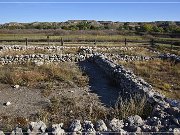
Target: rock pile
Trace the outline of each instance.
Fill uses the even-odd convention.
[[[46,135],[51,134],[56,135],[67,134],[108,134],[113,133],[130,134],[134,133],[135,135],[136,133],[143,134],[141,133],[147,134],[145,133],[152,134],[157,133],[161,134],[166,133],[179,134],[180,132],[180,124],[174,121],[172,117],[170,116],[162,115],[162,117],[157,117],[158,112],[157,114],[156,111],[158,110],[155,110],[154,114],[150,117],[149,117],[145,120],[144,120],[139,116],[138,115],[130,116],[128,118],[120,120],[121,119],[113,118],[112,120],[108,120],[104,121],[105,120],[99,120],[93,124],[91,121],[86,120],[82,122],[79,120],[75,120],[71,123],[67,129],[63,127],[63,123],[58,124],[54,124],[50,127],[47,127],[46,124],[41,121],[35,122],[30,122],[28,127],[25,129],[20,128],[22,127],[17,127],[10,133],[13,135],[17,134],[22,135],[24,134],[24,132],[30,135],[42,134]],[[0,135],[4,135],[3,131],[0,131]]]

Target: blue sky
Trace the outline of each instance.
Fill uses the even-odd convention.
[[[85,3],[70,3],[72,4],[66,3],[47,3],[12,3],[15,2],[63,2],[63,0],[7,0],[0,0],[0,23],[13,22],[33,22],[37,21],[42,22],[47,21],[54,22],[71,20],[75,19],[98,20],[125,21],[133,22],[134,21],[180,21],[180,0],[152,0],[149,2],[178,2],[176,3],[120,3],[93,3],[89,4]],[[97,2],[97,0],[64,0],[64,2],[92,2]],[[112,0],[115,2],[148,2],[148,0],[130,0],[126,1],[118,0]],[[113,2],[108,0],[98,0],[98,2]],[[11,3],[1,3],[3,2],[13,2]]]

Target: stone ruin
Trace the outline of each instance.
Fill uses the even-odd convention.
[[[134,116],[130,116],[126,119],[119,120],[115,118],[109,121],[105,120],[98,120],[95,125],[90,121],[86,120],[81,122],[80,120],[75,120],[70,124],[68,129],[63,129],[63,123],[53,124],[50,129],[41,121],[35,122],[30,122],[27,132],[29,134],[52,134],[57,135],[69,133],[67,134],[107,134],[111,133],[132,134],[130,133],[136,134],[145,132],[144,134],[148,133],[152,134],[155,132],[161,134],[169,133],[176,134],[180,134],[180,101],[167,98],[163,95],[153,90],[152,86],[143,80],[142,78],[138,77],[132,72],[124,68],[123,66],[115,64],[114,62],[110,60],[106,54],[92,52],[91,48],[81,48],[81,51],[77,54],[71,55],[67,54],[63,56],[64,55],[56,55],[38,54],[15,56],[4,56],[0,58],[1,64],[13,63],[31,61],[57,62],[70,61],[82,61],[86,59],[94,63],[98,66],[112,79],[122,88],[129,94],[139,93],[146,96],[148,102],[153,106],[153,110],[150,116],[144,121],[140,116],[136,115]],[[172,59],[179,63],[179,56],[167,54],[159,55],[159,58],[166,59]],[[23,134],[21,127],[16,127],[11,134]],[[0,131],[0,135],[4,135],[3,131]]]

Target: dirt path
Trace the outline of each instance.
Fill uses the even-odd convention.
[[[2,114],[9,115],[14,116],[12,115],[21,116],[25,116],[36,113],[41,110],[44,105],[47,104],[48,104],[48,99],[41,96],[40,92],[41,91],[37,89],[31,90],[27,88],[23,87],[22,87],[18,89],[14,89],[7,85],[0,84],[1,87],[0,92],[0,113]],[[9,102],[8,101],[12,103],[10,106],[6,106],[2,105],[7,102]]]
[[[112,80],[106,75],[102,69],[96,65],[86,60],[87,61],[80,62],[79,64],[82,69],[86,72],[89,77],[89,84],[91,92],[92,92],[96,93],[99,97],[102,103],[106,105],[107,106],[114,106],[114,105],[116,102],[120,92],[119,87],[115,86],[112,85]]]

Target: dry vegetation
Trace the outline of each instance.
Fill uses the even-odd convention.
[[[151,53],[148,47],[143,47],[145,46],[141,47],[136,47],[134,44],[134,48],[129,47],[128,46],[126,50],[118,49],[117,48],[113,49],[105,50],[106,51],[99,50],[99,52],[103,52],[107,53],[118,54],[128,55],[137,56],[153,56],[158,55],[152,52]]]
[[[65,83],[73,86],[73,84],[80,86],[84,86],[87,84],[88,80],[86,76],[84,76],[84,75],[76,65],[72,63],[70,63],[64,62],[66,63],[54,64],[45,64],[41,66],[35,66],[31,63],[27,63],[22,65],[17,65],[15,64],[3,66],[0,67],[0,80],[3,84],[4,83],[12,85],[16,85],[17,84],[23,86],[35,86],[40,82],[53,82],[57,81]]]
[[[180,55],[180,46],[172,46],[172,47],[171,49],[171,45],[160,44],[156,44],[158,45],[154,48],[157,50],[162,53],[169,53],[173,54]]]
[[[135,94],[136,95],[129,97],[131,98],[126,99],[126,98],[124,99],[121,97],[118,98],[116,103],[115,106],[115,108],[111,111],[113,111],[115,115],[114,117],[118,117],[119,119],[123,119],[128,117],[129,116],[134,115],[138,115],[143,117],[144,118],[148,117],[150,114],[152,110],[152,106],[148,103],[146,97],[141,95]]]
[[[115,107],[107,108],[103,106],[99,103],[91,96],[84,96],[74,97],[62,95],[61,97],[57,97],[55,96],[50,99],[51,102],[52,103],[45,107],[43,111],[39,112],[36,114],[34,114],[27,118],[21,117],[16,117],[5,115],[1,115],[0,118],[2,123],[0,125],[0,129],[4,129],[2,130],[6,132],[14,130],[13,129],[17,124],[24,129],[28,126],[28,122],[30,121],[34,121],[41,120],[47,124],[45,125],[51,125],[54,123],[64,123],[64,128],[66,129],[70,126],[71,122],[75,119],[79,119],[82,123],[84,119],[85,120],[89,120],[93,122],[94,124],[98,121],[96,120],[102,119],[106,122],[113,119],[113,118],[124,119],[128,117],[128,116],[135,115],[135,114],[140,116],[143,118],[147,118],[150,114],[152,110],[152,107],[146,102],[146,98],[144,96],[141,100],[138,96],[128,99],[122,99],[120,96],[116,103]]]
[[[141,76],[143,78],[154,87],[154,89],[159,91],[166,95],[166,96],[171,98],[180,99],[180,79],[179,81],[180,75],[180,64],[175,64],[174,62],[159,60],[150,60],[152,61],[147,61],[139,62],[141,61],[131,62],[119,62],[126,67],[131,69],[137,76]]]
[[[4,51],[0,52],[0,55],[3,56],[9,56],[22,55],[37,54],[56,54],[54,53],[61,54],[76,54],[78,52],[79,48],[64,48],[60,50],[54,50],[56,49],[52,50],[47,51],[49,50],[39,49],[35,49],[37,50],[32,49],[28,49],[28,51],[26,50],[17,50],[19,51],[14,50]]]

